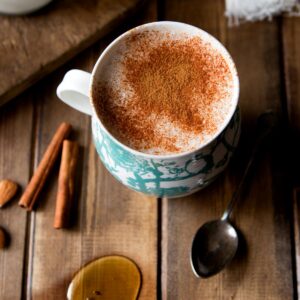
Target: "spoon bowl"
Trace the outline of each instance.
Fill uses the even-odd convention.
[[[191,250],[191,263],[193,271],[197,277],[207,278],[219,272],[232,260],[236,253],[238,246],[238,234],[234,227],[229,222],[220,219],[208,222],[200,227],[194,238]]]

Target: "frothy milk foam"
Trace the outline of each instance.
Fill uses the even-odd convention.
[[[144,153],[163,155],[181,153],[194,150],[204,145],[216,135],[232,115],[236,104],[233,98],[235,69],[231,60],[220,45],[203,32],[193,27],[192,32],[188,34],[180,30],[173,31],[166,27],[155,29],[142,29],[138,27],[127,34],[109,50],[99,66],[95,75],[92,93],[92,99],[98,115],[106,128],[114,137],[127,146]]]

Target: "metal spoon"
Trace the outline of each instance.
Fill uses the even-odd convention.
[[[236,229],[229,223],[229,218],[235,205],[239,199],[242,190],[247,177],[252,166],[255,158],[263,143],[273,130],[277,121],[273,112],[264,112],[258,119],[257,130],[257,136],[255,144],[253,148],[252,153],[245,170],[242,178],[238,186],[221,219],[208,222],[201,226],[194,237],[191,250],[190,260],[193,271],[196,276],[206,278],[219,272],[232,260],[236,253],[238,246],[238,235]]]

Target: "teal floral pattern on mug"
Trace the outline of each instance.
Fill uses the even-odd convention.
[[[134,154],[120,144],[115,142],[101,127],[98,120],[92,117],[92,126],[94,141],[97,151],[104,165],[113,176],[122,183],[133,190],[158,197],[166,197],[170,198],[179,197],[189,194],[201,189],[213,181],[226,167],[238,143],[240,132],[240,113],[238,108],[227,126],[215,140],[200,150],[174,158],[170,157],[162,158],[157,157],[150,158],[140,155]]]

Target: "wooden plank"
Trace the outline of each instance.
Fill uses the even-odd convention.
[[[287,104],[289,116],[289,120],[292,128],[299,134],[300,132],[300,85],[299,87],[300,79],[300,61],[299,57],[300,45],[300,18],[294,18],[284,17],[282,22],[283,24],[282,32],[283,46],[284,62],[285,80],[287,99]]]
[[[118,0],[112,1],[108,0],[94,1],[72,1],[65,0],[54,2],[42,10],[31,15],[22,17],[0,16],[0,105],[11,99],[23,91],[31,85],[61,65],[84,49],[91,45],[115,26],[123,21],[125,17],[130,16],[140,5],[142,1],[138,0]]]
[[[294,253],[292,253],[296,256],[294,257],[296,266],[295,271],[296,282],[295,283],[295,287],[298,297],[300,293],[300,189],[299,187],[294,189],[293,196],[293,207],[294,231]]]
[[[24,188],[30,175],[31,151],[32,146],[33,122],[34,103],[32,100],[32,94],[30,90],[16,101],[20,105],[10,105],[0,110],[0,179],[8,178],[16,182],[21,186],[20,189]],[[25,257],[26,232],[27,222],[26,212],[18,207],[16,197],[0,210],[0,226],[6,230],[10,237],[10,241],[8,247],[0,252],[0,299],[20,299],[22,290],[23,265]]]
[[[143,196],[124,187],[109,174],[100,162],[92,142],[89,117],[73,110],[59,101],[55,95],[55,89],[66,71],[71,68],[90,70],[104,47],[110,41],[106,40],[78,57],[67,66],[46,79],[36,90],[36,97],[40,99],[38,110],[39,121],[37,126],[39,134],[37,154],[35,158],[35,166],[40,159],[53,133],[60,122],[65,121],[70,122],[75,128],[74,138],[81,144],[80,164],[76,186],[77,201],[73,227],[67,230],[56,230],[52,228],[54,214],[57,185],[57,170],[50,179],[42,196],[36,213],[32,214],[27,286],[27,299],[65,299],[68,285],[73,275],[78,269],[91,260],[98,257],[111,254],[119,254],[127,256],[135,261],[141,269],[142,275],[142,289],[139,299],[152,299],[156,298],[157,258],[157,241],[156,237],[157,229],[157,203],[156,199]],[[152,19],[155,14],[155,4],[153,0],[150,12],[144,20]]]
[[[225,271],[207,280],[200,280],[194,277],[189,262],[189,252],[193,236],[200,225],[209,220],[220,217],[237,184],[253,141],[253,130],[256,118],[265,108],[272,108],[279,112],[281,107],[280,98],[281,85],[280,87],[279,27],[275,21],[244,24],[237,28],[228,28],[224,13],[223,1],[200,1],[166,0],[164,18],[190,23],[200,27],[216,36],[226,45],[236,62],[241,81],[241,89],[240,104],[242,112],[242,139],[234,161],[227,172],[208,188],[190,197],[173,200],[165,200],[163,204],[163,275],[162,282],[164,299],[293,299],[293,287],[290,236],[290,225],[288,217],[289,202],[287,196],[286,176],[281,170],[283,157],[275,149],[260,160],[241,203],[235,209],[233,221],[242,233],[243,237],[239,254]]]
[[[300,222],[299,215],[300,217],[299,193],[300,179],[299,175],[300,163],[299,155],[300,147],[300,90],[299,86],[300,82],[300,60],[299,56],[300,46],[300,18],[292,18],[286,16],[282,18],[282,24],[283,58],[285,77],[286,96],[289,123],[291,132],[289,148],[291,159],[290,167],[291,171],[291,179],[292,183],[295,188],[293,207],[294,211],[294,247],[293,251],[295,264],[295,268],[294,272],[295,276],[295,293],[298,293],[298,298],[300,294],[300,255],[299,251],[300,241],[300,237],[299,233],[300,227]]]

